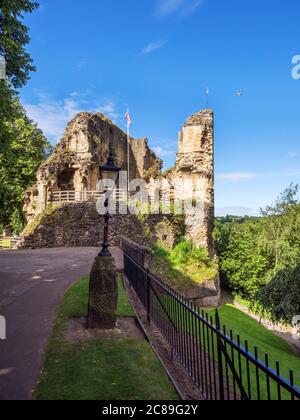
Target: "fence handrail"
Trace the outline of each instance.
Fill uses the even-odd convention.
[[[291,396],[293,400],[295,398],[300,399],[300,388],[294,384],[294,379],[293,370],[290,370],[290,381],[280,374],[280,366],[278,361],[276,364],[276,371],[268,365],[268,355],[266,355],[266,363],[259,359],[257,349],[255,346],[255,354],[249,351],[248,342],[245,340],[245,348],[241,343],[238,335],[238,341],[233,339],[233,332],[230,330],[230,337],[226,333],[226,327],[221,328],[219,321],[219,313],[216,309],[216,322],[214,325],[212,316],[210,321],[208,316],[203,310],[200,312],[199,308],[189,301],[182,295],[161,279],[142,266],[128,254],[124,251],[125,261],[125,274],[131,274],[126,272],[127,263],[130,262],[142,275],[147,276],[147,282],[149,278],[150,280],[161,289],[160,290],[165,292],[186,311],[193,317],[201,323],[203,327],[210,330],[210,334],[214,334],[216,339],[221,340],[220,344],[223,346],[223,355],[226,359],[224,352],[224,347],[229,346],[231,350],[238,352],[239,363],[241,363],[241,357],[244,357],[249,369],[249,364],[256,369],[256,380],[258,380],[258,385],[257,393],[260,394],[259,381],[259,375],[262,374],[266,375],[269,398],[271,394],[270,387],[270,380],[272,379],[278,387],[278,400],[281,396],[281,388],[287,391]],[[240,389],[242,399],[247,399],[243,385]],[[140,299],[139,293],[145,293],[140,291],[141,284],[136,284],[137,294]],[[181,355],[176,354],[181,362]],[[132,283],[133,279],[128,278],[129,282]],[[223,375],[223,367],[221,372]],[[228,369],[228,364],[225,368]],[[234,372],[235,376],[238,373]],[[223,382],[226,379],[222,378]],[[159,298],[158,302],[161,304]],[[241,371],[241,364],[239,368]],[[234,386],[236,381],[234,380]]]
[[[103,196],[104,192],[97,190],[84,190],[86,191],[79,190],[75,190],[59,191],[60,190],[49,193],[47,200],[49,203],[54,202],[81,202],[90,201],[91,198],[99,198]],[[162,191],[162,194],[158,196],[149,192],[149,198],[152,203],[158,199],[159,204],[170,204],[174,203],[175,199],[175,191],[171,189],[169,197],[167,192]],[[126,198],[131,198],[134,192],[129,191],[128,193],[127,189],[118,188],[114,190],[113,195],[119,200]]]
[[[48,201],[49,203],[54,202],[82,202],[89,201],[92,199],[98,199],[105,194],[98,190],[87,190],[83,191],[77,190],[71,190],[69,191],[55,191],[49,194]],[[115,189],[113,194],[119,199],[123,197],[127,194],[127,190],[121,189]]]

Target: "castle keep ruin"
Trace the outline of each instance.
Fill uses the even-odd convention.
[[[47,231],[40,239],[44,225],[38,220],[50,204],[58,205],[63,213],[62,207],[83,208],[85,202],[90,204],[98,198],[100,193],[97,188],[100,177],[100,165],[106,162],[110,149],[114,154],[116,164],[125,171],[127,170],[127,135],[111,121],[102,114],[79,113],[68,125],[63,137],[52,155],[38,170],[36,185],[28,190],[25,197],[24,212],[29,225],[25,230],[22,243],[25,247],[34,246],[34,237],[39,238],[41,246],[77,246],[73,238],[72,242],[62,239],[70,236],[70,232],[61,233],[64,227],[60,227],[60,234],[49,234],[51,241],[47,242]],[[130,179],[144,179],[148,184],[150,193],[154,178],[164,179],[175,194],[181,194],[181,199],[201,197],[202,209],[192,206],[185,214],[183,227],[186,238],[192,240],[196,245],[206,247],[212,256],[214,253],[212,234],[214,211],[214,126],[213,111],[203,110],[189,117],[179,134],[179,144],[175,168],[165,176],[161,174],[162,162],[150,149],[146,138],[136,139],[130,138],[129,150],[130,170]],[[148,232],[148,234],[170,246],[176,241],[176,234],[171,222],[158,218],[157,232]],[[86,245],[97,246],[101,243],[101,236],[91,235],[92,225],[90,222],[86,227],[83,233]],[[190,186],[179,193],[175,186],[182,181]],[[125,237],[134,234],[130,231],[120,233]],[[57,235],[61,241],[53,240]]]
[[[37,182],[35,186],[27,191],[25,196],[24,211],[26,219],[29,223],[37,216],[52,202],[80,202],[90,200],[97,191],[97,185],[100,179],[100,166],[106,162],[110,150],[114,151],[115,163],[125,171],[127,170],[127,135],[103,114],[79,113],[68,125],[64,135],[51,157],[40,167],[37,173]],[[162,163],[148,147],[147,138],[137,139],[130,138],[129,156],[130,164],[130,178],[140,178],[148,180],[151,176],[155,176],[161,172]]]

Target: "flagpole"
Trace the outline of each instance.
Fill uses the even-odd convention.
[[[209,107],[209,95],[210,91],[209,93],[209,88],[206,88],[206,105],[208,109]]]
[[[130,175],[130,124],[128,120],[127,123],[127,199],[129,199],[129,193]],[[129,108],[127,111],[129,116]]]

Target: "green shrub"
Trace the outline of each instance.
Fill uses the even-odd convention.
[[[154,250],[157,257],[165,258],[169,257],[170,252],[168,250],[158,243],[155,246]]]
[[[205,248],[199,247],[193,247],[192,252],[192,258],[193,258],[200,263],[205,263],[205,264],[209,262],[209,256],[208,252]]]
[[[192,242],[188,242],[186,241],[180,243],[171,251],[170,255],[172,260],[174,264],[185,264],[191,256],[193,248],[193,246]]]
[[[206,249],[197,247],[190,241],[183,240],[177,244],[173,250],[168,250],[158,243],[155,247],[155,263],[154,268],[156,276],[157,275],[178,290],[183,290],[187,287],[192,287],[196,284],[200,284],[204,281],[215,278],[218,271],[218,267],[215,261],[210,259]]]
[[[258,314],[271,319],[273,322],[278,323],[291,324],[293,317],[300,314],[300,263],[295,268],[289,267],[279,271],[267,285],[257,292],[251,305],[251,309]]]

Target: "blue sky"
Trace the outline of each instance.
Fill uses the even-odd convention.
[[[100,111],[108,115],[124,129],[124,113],[128,104],[133,121],[132,135],[136,137],[149,137],[150,146],[164,159],[166,169],[174,164],[177,147],[177,133],[188,116],[206,106],[205,89],[210,88],[210,105],[215,111],[216,199],[217,214],[256,214],[259,208],[273,201],[279,193],[293,181],[300,183],[300,81],[292,78],[292,58],[300,53],[300,0],[244,0],[87,0],[41,0],[41,9],[25,19],[30,28],[31,40],[30,51],[38,69],[22,92],[22,100],[30,116],[36,120],[47,136],[54,144],[59,139],[68,120],[80,111]],[[241,88],[244,96],[237,97],[236,93]]]

